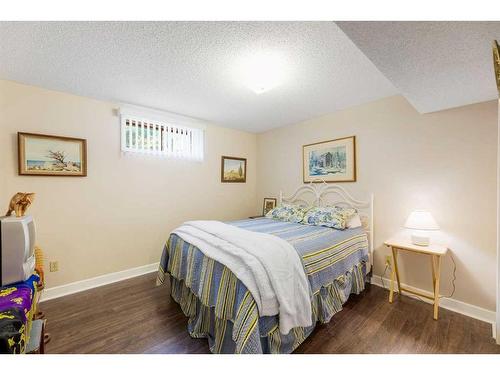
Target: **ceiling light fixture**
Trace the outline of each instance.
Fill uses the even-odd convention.
[[[257,94],[262,94],[284,83],[287,75],[287,67],[285,63],[285,59],[279,54],[275,52],[269,52],[262,51],[249,54],[239,61],[237,74],[238,80]]]

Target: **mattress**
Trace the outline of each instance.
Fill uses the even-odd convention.
[[[168,275],[170,276],[172,298],[179,303],[184,313],[188,318],[188,331],[192,337],[208,339],[210,350],[215,353],[290,353],[298,347],[313,330],[317,322],[327,323],[336,312],[340,311],[351,293],[359,294],[364,288],[368,257],[368,237],[362,228],[339,230],[324,227],[304,225],[261,218],[235,221],[227,223],[247,230],[275,235],[289,242],[295,249],[301,258],[312,292],[312,317],[313,324],[309,327],[296,327],[286,335],[279,333],[279,316],[260,316],[255,302],[245,286],[232,272],[223,265],[207,257],[196,247],[184,241],[177,235],[171,234],[163,250],[158,276],[158,283],[163,283]]]

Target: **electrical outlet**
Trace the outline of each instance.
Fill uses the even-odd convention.
[[[392,261],[392,257],[390,255],[386,255],[385,262],[386,265],[390,266]]]
[[[49,268],[50,272],[57,272],[59,268],[58,261],[52,261],[50,262],[49,263]]]

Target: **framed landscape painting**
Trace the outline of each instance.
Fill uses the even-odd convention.
[[[263,216],[264,216],[270,211],[276,207],[277,203],[277,199],[275,198],[264,198],[263,209]]]
[[[221,182],[238,183],[246,183],[247,160],[244,158],[231,157],[227,156],[222,156],[221,161]]]
[[[356,155],[355,136],[320,142],[303,146],[303,179],[304,183],[311,182],[352,182],[356,181]]]
[[[39,134],[25,133],[18,133],[18,159],[19,175],[26,175],[61,176],[87,176],[87,171],[86,139],[83,139]]]

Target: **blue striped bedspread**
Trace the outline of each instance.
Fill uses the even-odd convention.
[[[234,221],[227,223],[247,230],[275,235],[289,242],[295,249],[301,258],[313,292],[317,292],[321,287],[327,284],[361,261],[368,261],[368,243],[366,232],[361,228],[347,229],[342,231],[320,226],[315,226],[286,222],[265,218]]]
[[[287,336],[279,333],[279,316],[269,317],[260,317],[255,302],[244,285],[223,265],[205,256],[199,249],[184,241],[177,235],[171,234],[162,254],[158,276],[158,283],[163,283],[167,274],[171,276],[171,294],[189,318],[188,329],[192,337],[205,337],[209,339],[210,351],[217,353],[290,353],[313,331],[316,322],[327,323],[336,312],[341,310],[350,293],[358,293],[364,289],[365,272],[368,259],[368,237],[362,228],[339,230],[323,227],[284,222],[266,218],[233,221],[227,223],[250,231],[272,234],[290,242],[301,258],[312,292],[313,325],[309,327],[296,327]]]

